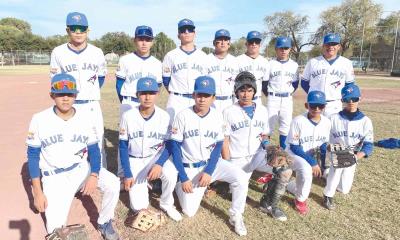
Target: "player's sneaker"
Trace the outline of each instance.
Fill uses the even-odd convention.
[[[307,202],[306,201],[302,202],[297,200],[296,198],[295,201],[295,207],[298,212],[302,215],[306,215],[309,211],[309,209],[307,205]]]
[[[112,224],[112,220],[110,219],[109,221],[103,224],[99,224],[98,227],[98,229],[105,240],[119,240],[119,236],[117,232],[114,229]]]
[[[280,208],[276,207],[274,208],[270,206],[260,206],[260,210],[265,213],[269,214],[275,219],[279,221],[287,221],[287,217],[283,211]]]
[[[332,197],[330,197],[324,196],[323,205],[323,206],[329,210],[333,210],[335,209],[335,205]]]
[[[241,214],[237,214],[235,215],[231,215],[229,221],[230,224],[235,227],[235,231],[239,236],[243,236],[247,235],[247,230],[244,224],[243,218]]]
[[[177,222],[182,220],[182,215],[173,207],[166,210],[167,209],[163,209],[161,210],[165,211],[168,216],[175,221],[177,221]]]

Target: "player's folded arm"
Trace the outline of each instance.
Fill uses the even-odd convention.
[[[98,174],[100,170],[101,164],[101,159],[100,150],[97,142],[87,146],[88,150],[88,155],[91,171],[91,173],[95,173]]]
[[[169,150],[170,149],[165,146],[160,156],[156,162],[155,164],[162,166],[163,166],[170,156],[171,154]],[[165,144],[166,146],[166,143]]]
[[[216,145],[210,155],[210,158],[207,165],[204,170],[204,172],[211,176],[213,173],[215,169],[217,163],[221,155],[222,145],[223,145],[223,141],[220,141],[216,143]]]
[[[124,176],[127,178],[132,178],[133,176],[130,166],[128,148],[128,140],[124,140],[120,139],[119,142],[119,150],[121,165],[123,169],[124,173]]]
[[[317,160],[312,157],[312,156],[308,154],[304,151],[302,146],[300,145],[290,144],[290,149],[295,155],[299,156],[307,161],[312,167],[317,165]]]

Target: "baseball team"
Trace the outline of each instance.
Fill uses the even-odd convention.
[[[112,222],[121,187],[129,192],[130,208],[134,213],[149,208],[149,181],[161,179],[160,209],[176,222],[182,220],[182,213],[189,217],[195,216],[207,187],[217,180],[229,183],[232,202],[229,211],[229,222],[239,236],[247,235],[244,217],[249,181],[254,170],[264,172],[269,176],[260,203],[260,210],[280,221],[287,221],[285,213],[278,207],[281,197],[286,191],[294,195],[294,207],[302,216],[310,212],[307,203],[314,176],[327,179],[323,194],[323,206],[331,211],[336,207],[333,198],[336,191],[346,194],[350,193],[357,165],[345,168],[334,168],[330,163],[328,144],[338,143],[357,147],[355,159],[370,157],[373,149],[373,129],[371,120],[359,110],[361,91],[356,84],[351,61],[339,55],[341,37],[333,32],[323,37],[322,55],[309,60],[302,74],[299,73],[298,64],[289,58],[292,42],[289,37],[277,36],[275,43],[276,58],[269,60],[260,55],[260,47],[263,36],[259,31],[249,31],[246,40],[246,52],[236,58],[228,53],[231,38],[229,31],[222,29],[216,31],[213,43],[215,51],[207,55],[195,46],[196,26],[189,18],[178,22],[178,37],[181,45],[167,53],[162,62],[150,54],[154,36],[150,26],[136,26],[134,41],[137,50],[120,58],[116,74],[116,90],[120,103],[118,171],[117,176],[108,171],[104,143],[104,127],[99,94],[107,73],[105,57],[102,50],[88,43],[88,21],[84,13],[72,12],[67,15],[66,26],[69,41],[52,50],[50,67],[51,83],[50,96],[54,101],[54,105],[32,116],[26,141],[29,171],[33,190],[35,208],[46,215],[46,229],[49,234],[66,224],[72,201],[77,191],[89,196],[99,188],[103,194],[97,222],[99,231],[105,239],[120,239]],[[292,162],[287,166],[277,168],[266,164],[267,146],[271,144],[270,138],[276,125],[279,125],[279,146],[286,151]],[[293,95],[299,86],[307,93],[304,113],[293,118]],[[162,85],[169,92],[165,111],[156,105]],[[317,161],[314,150],[319,148],[323,161]],[[174,190],[178,200],[181,212],[175,207]],[[262,92],[267,98],[267,106],[263,105],[261,100]]]

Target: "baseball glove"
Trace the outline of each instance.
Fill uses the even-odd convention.
[[[341,144],[329,144],[327,149],[329,153],[332,165],[335,168],[346,168],[351,166],[357,163],[357,159],[355,154],[353,150],[352,149]]]
[[[290,164],[291,164],[291,160],[289,157],[289,156],[285,150],[278,146],[268,145],[266,148],[267,153],[265,157],[266,159],[267,164],[271,166],[272,167],[277,168],[287,166]]]
[[[165,216],[162,212],[156,211],[158,212],[153,212],[153,211],[146,209],[142,209],[144,210],[141,210],[135,215],[131,218],[126,219],[126,224],[131,227],[137,229],[138,229],[144,232],[152,231],[165,224],[166,220]]]
[[[47,235],[45,239],[48,240],[89,240],[89,238],[88,233],[84,224],[74,224],[76,225],[71,225],[64,227],[60,228],[56,228],[51,234]]]

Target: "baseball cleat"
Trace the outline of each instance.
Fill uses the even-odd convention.
[[[99,224],[98,227],[98,229],[105,240],[119,240],[119,236],[117,232],[114,229],[112,225],[112,220],[110,219],[109,221],[103,224]]]
[[[177,222],[182,220],[182,216],[175,208],[171,208],[167,210],[163,209],[161,210],[165,211],[168,216],[175,221],[177,221]]]
[[[235,215],[231,215],[229,221],[230,224],[235,227],[235,231],[239,236],[243,236],[247,235],[247,230],[244,224],[243,218],[241,214],[237,214]]]
[[[330,210],[334,210],[335,209],[335,205],[332,197],[330,197],[324,196],[323,205],[326,209]]]
[[[306,201],[302,202],[297,200],[296,198],[295,201],[295,207],[298,212],[302,215],[306,215],[309,211],[309,209],[307,205],[307,202]]]
[[[273,208],[270,206],[265,206],[267,207],[260,206],[260,210],[265,213],[269,214],[275,219],[282,222],[287,221],[287,217],[283,211],[279,208]]]

